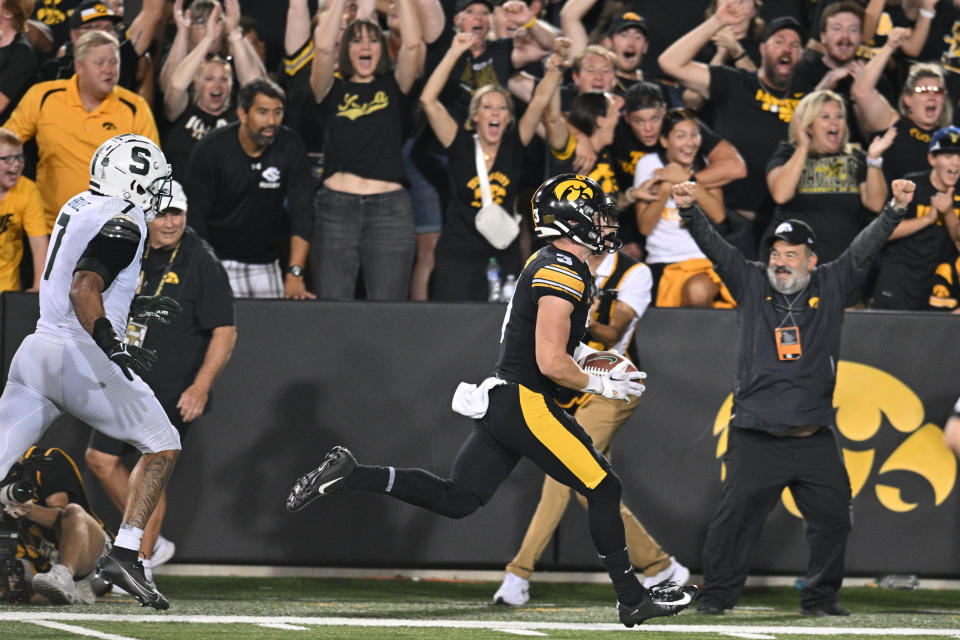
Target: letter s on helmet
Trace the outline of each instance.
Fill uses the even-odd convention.
[[[571,173],[554,176],[542,184],[532,198],[532,206],[535,232],[538,238],[548,240],[561,237],[566,237],[598,254],[605,252],[613,253],[623,244],[617,238],[616,206],[607,197],[598,183],[589,177]]]
[[[168,206],[172,197],[171,184],[171,168],[163,153],[155,143],[146,137],[134,134],[122,134],[109,139],[97,149],[90,163],[90,189],[98,193],[119,198],[140,206],[148,223],[154,218],[157,211],[161,211]]]

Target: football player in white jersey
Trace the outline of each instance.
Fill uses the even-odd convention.
[[[143,605],[166,610],[168,601],[145,576],[138,555],[142,532],[172,471],[180,449],[179,436],[150,388],[135,374],[151,368],[156,353],[123,343],[129,316],[169,322],[169,315],[180,309],[173,300],[144,296],[135,297],[148,221],[169,203],[171,170],[161,150],[148,138],[124,133],[100,145],[90,164],[90,189],[75,196],[62,207],[55,224],[40,287],[40,319],[35,332],[23,340],[12,361],[0,404],[0,478],[5,477],[10,467],[62,412],[67,412],[105,434],[135,445],[143,454],[131,477],[132,487],[114,547],[97,561],[97,572],[108,581],[122,587]]]

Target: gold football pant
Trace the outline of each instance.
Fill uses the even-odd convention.
[[[553,535],[567,507],[571,493],[570,488],[546,475],[540,499],[518,552],[511,562],[506,566],[506,570],[522,578],[529,579],[536,564]],[[638,397],[633,397],[629,403],[597,396],[593,396],[575,412],[575,417],[594,443],[595,448],[609,459],[611,440],[618,430],[632,414],[638,403]],[[635,569],[642,571],[646,575],[653,575],[669,566],[670,558],[647,532],[631,511],[621,501],[620,510],[624,525],[630,560]],[[581,505],[586,507],[586,500],[578,493],[577,498]]]

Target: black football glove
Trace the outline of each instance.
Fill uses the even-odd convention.
[[[151,370],[158,357],[155,350],[147,349],[117,341],[110,351],[106,352],[109,358],[120,367],[122,371],[129,381],[133,381],[133,376],[132,371],[139,374]]]
[[[156,351],[126,344],[122,342],[117,338],[109,321],[105,318],[100,318],[95,321],[92,335],[95,341],[108,357],[112,361],[118,365],[128,380],[133,381],[133,372],[140,373],[151,370],[158,358]]]
[[[179,314],[182,310],[181,305],[174,299],[164,296],[136,296],[131,303],[130,315],[133,319],[148,321],[155,321],[164,325],[169,325],[171,318]]]

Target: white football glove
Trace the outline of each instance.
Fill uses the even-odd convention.
[[[609,375],[589,374],[589,384],[581,390],[608,398],[630,402],[630,396],[641,396],[646,388],[640,381],[646,378],[645,372],[636,371],[634,372],[613,372]]]

